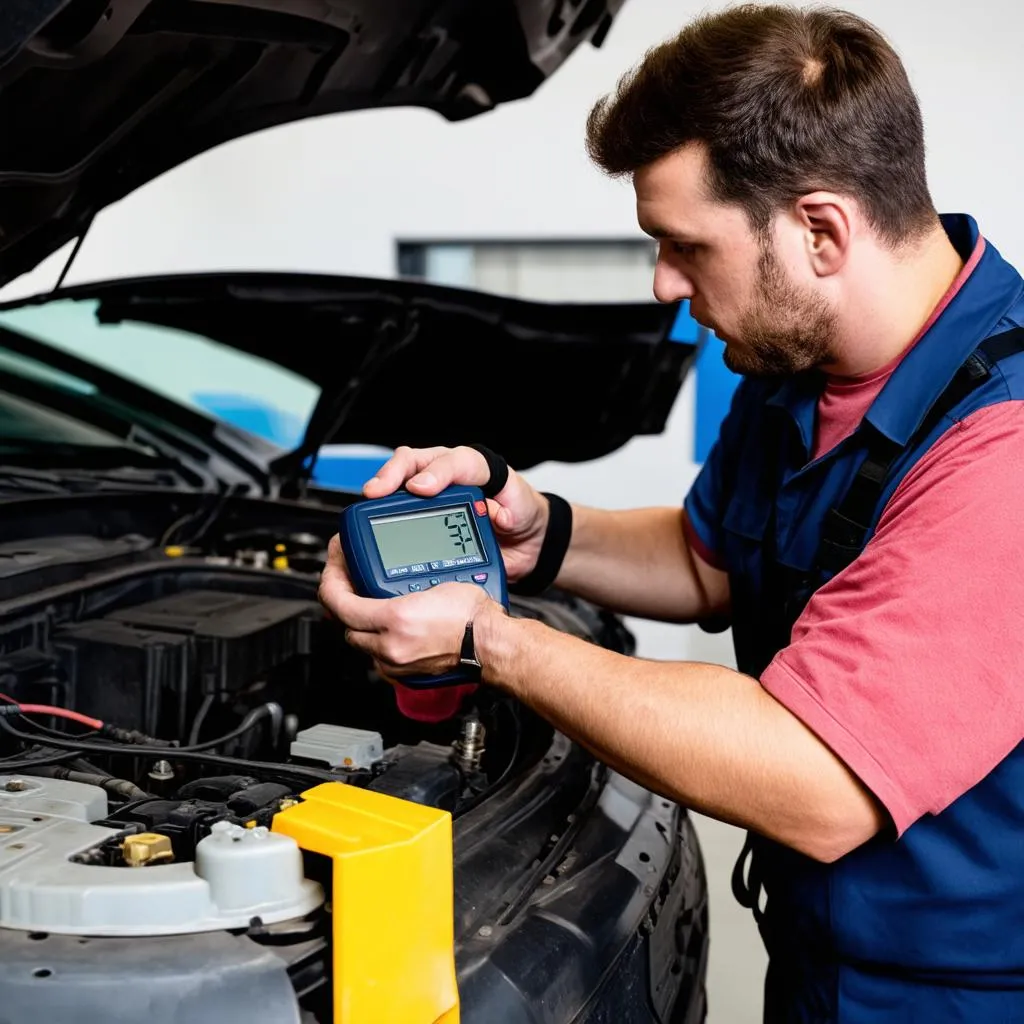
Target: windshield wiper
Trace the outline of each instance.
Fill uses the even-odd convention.
[[[173,474],[167,471],[127,467],[113,471],[107,470],[69,469],[58,472],[0,464],[0,491],[9,490],[43,493],[81,493],[106,490],[131,490],[180,486],[180,480]]]

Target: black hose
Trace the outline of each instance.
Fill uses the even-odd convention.
[[[209,750],[243,736],[253,728],[265,717],[270,716],[275,737],[279,734],[283,719],[283,709],[275,702],[266,702],[250,711],[238,727],[227,733],[204,742],[182,746],[160,740],[134,730],[127,730],[105,723],[101,730],[96,730],[89,735],[99,735],[117,740],[124,745],[120,752],[133,756],[140,749],[159,750],[172,755]],[[56,740],[66,742],[55,742],[50,745],[66,749],[73,749],[67,745],[71,741],[78,742],[82,737],[50,730],[50,735]],[[23,717],[17,705],[0,705],[0,719],[15,715]],[[83,744],[78,749],[100,750],[100,746]],[[35,728],[35,723],[29,723]]]
[[[39,776],[65,780],[99,787],[120,798],[132,801],[146,798],[151,796],[131,781],[114,777],[104,773],[92,773],[61,766],[49,766],[33,770],[31,773]]]
[[[54,753],[40,758],[18,761],[6,761],[0,762],[0,774],[26,772],[30,769],[62,763],[75,758],[76,752],[66,752],[60,753]]]
[[[330,772],[302,766],[294,766],[271,762],[251,761],[243,759],[205,753],[187,748],[138,744],[127,746],[86,741],[61,740],[55,739],[48,741],[48,745],[75,753],[57,760],[69,760],[76,755],[89,752],[111,756],[147,757],[155,759],[164,758],[225,766],[289,778],[302,778],[318,782],[329,781],[340,781],[340,777]],[[0,729],[23,742],[36,743],[35,737],[12,726],[5,715],[0,715]],[[52,759],[45,759],[34,763],[43,764],[57,763]],[[13,766],[15,770],[22,770],[33,763]],[[12,766],[4,765],[2,770],[10,770]]]
[[[283,709],[275,702],[267,702],[251,710],[234,730],[222,735],[200,743],[191,742],[183,747],[151,737],[133,730],[125,730],[106,723],[100,731],[102,736],[126,744],[126,753],[131,753],[138,746],[162,749],[170,753],[205,751],[228,743],[251,731],[264,717],[270,715],[275,743],[283,722]],[[0,706],[0,715],[5,713]],[[194,726],[193,735],[198,731]]]
[[[203,699],[194,719],[189,733],[187,746],[192,747],[198,742],[198,738],[203,724],[207,715],[213,704],[214,698],[214,694],[207,694]]]
[[[251,710],[237,728],[221,736],[201,743],[194,743],[184,748],[176,748],[179,750],[200,751],[214,748],[230,742],[244,735],[254,728],[265,717],[270,716],[275,737],[279,735],[281,724],[283,720],[283,710],[280,705],[275,702],[267,702]]]
[[[32,729],[44,737],[53,737],[71,739],[76,739],[90,737],[98,735],[98,730],[90,729],[80,733],[72,733],[65,731],[54,729],[35,721],[31,720],[26,716],[26,721],[31,725]]]

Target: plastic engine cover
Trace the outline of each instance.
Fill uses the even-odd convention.
[[[196,862],[164,863],[137,868],[76,863],[69,858],[117,834],[115,830],[88,822],[106,815],[106,793],[98,787],[45,778],[0,776],[0,927],[70,935],[113,936],[167,935],[244,928],[258,915],[266,925],[302,916],[323,904],[323,888],[304,877],[302,854],[294,838],[261,828],[248,829],[221,821],[197,846]]]

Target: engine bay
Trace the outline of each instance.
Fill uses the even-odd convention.
[[[118,963],[119,985],[136,970],[153,986],[170,985],[185,962],[201,974],[215,963],[244,963],[282,1009],[260,1020],[332,1021],[331,863],[273,829],[274,819],[323,782],[338,782],[447,812],[457,821],[533,766],[562,761],[551,757],[552,729],[517,703],[482,686],[451,720],[430,724],[406,718],[398,710],[393,691],[314,599],[329,532],[317,536],[268,535],[256,546],[153,544],[138,538],[60,538],[0,545],[0,755],[0,963],[4,1001],[37,1000],[39,980],[62,978],[72,1003],[83,997],[73,978],[100,962]],[[516,602],[513,611],[604,643],[626,643],[629,635],[589,607],[555,597]],[[232,989],[217,982],[207,994],[202,1020],[215,1008],[224,1020]],[[50,554],[57,549],[78,556],[76,573]]]

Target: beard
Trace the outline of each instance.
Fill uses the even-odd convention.
[[[758,268],[759,272],[752,306],[742,315],[736,334],[739,342],[726,344],[724,363],[735,374],[757,377],[787,376],[802,372],[832,361],[837,330],[837,315],[823,298],[795,285],[787,276],[767,241],[762,245]]]

